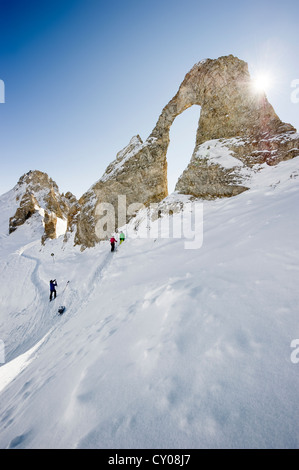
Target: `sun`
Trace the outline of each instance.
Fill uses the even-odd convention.
[[[254,91],[260,93],[269,91],[270,88],[271,90],[272,81],[271,77],[268,73],[262,72],[264,73],[257,74],[254,78],[253,76],[252,84]]]

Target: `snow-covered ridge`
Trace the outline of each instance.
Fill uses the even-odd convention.
[[[213,164],[219,165],[226,169],[230,169],[236,167],[245,167],[242,161],[234,156],[234,152],[231,148],[238,148],[250,143],[250,140],[239,137],[227,139],[215,139],[207,141],[200,145],[193,154],[193,159],[203,159],[208,165]],[[282,144],[294,140],[298,140],[299,134],[295,133],[287,132],[284,134],[265,139],[260,139],[260,142],[276,142],[278,141]],[[274,156],[277,152],[277,148],[271,150],[267,149],[263,150],[260,149],[256,150],[251,150],[251,155],[266,153],[265,154],[272,153]],[[296,146],[289,151],[299,150]],[[252,144],[257,143],[253,139]]]
[[[144,145],[140,137],[138,136],[133,136],[128,145],[117,154],[116,158],[107,168],[104,174],[99,181],[104,182],[113,177],[119,172],[124,164],[137,153],[141,150]]]
[[[238,159],[233,156],[234,151],[230,150],[228,146],[233,145],[243,145],[244,141],[241,139],[233,138],[231,139],[215,139],[207,141],[200,145],[196,151],[193,156],[194,159],[205,159],[207,164],[216,164],[221,166],[226,169],[244,166],[242,162]]]
[[[109,165],[105,171],[104,175],[101,177],[99,181],[104,182],[111,178],[115,177],[122,169],[125,163],[127,162],[143,149],[148,146],[150,146],[158,139],[150,135],[144,143],[138,134],[137,136],[132,137],[128,145],[118,153],[115,160]]]

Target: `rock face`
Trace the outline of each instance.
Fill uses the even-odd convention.
[[[190,163],[180,178],[176,186],[176,191],[200,198],[208,198],[233,196],[247,190],[245,172],[257,164],[266,163],[272,165],[299,155],[299,136],[291,125],[283,123],[278,117],[264,94],[255,92],[249,75],[247,63],[231,55],[214,60],[208,59],[197,63],[185,77],[176,95],[164,108],[153,131],[144,143],[139,136],[134,137],[126,148],[119,152],[114,162],[109,165],[103,176],[80,200],[81,210],[78,216],[75,243],[80,244],[83,248],[92,246],[103,237],[96,228],[104,217],[102,209],[98,210],[102,203],[107,203],[113,206],[116,218],[115,227],[120,226],[125,222],[123,216],[119,221],[118,195],[126,198],[126,209],[134,203],[146,205],[163,200],[167,195],[167,165],[166,156],[169,143],[169,132],[174,119],[181,113],[192,105],[201,105],[201,113],[197,131],[195,148]],[[130,211],[126,218],[132,217],[134,211]],[[107,218],[107,226],[112,226]]]
[[[147,205],[154,202],[158,202],[167,196],[167,165],[166,160],[159,150],[159,146],[155,148],[155,139],[148,139],[144,144],[138,135],[133,137],[127,146],[117,154],[115,161],[108,166],[102,178],[91,187],[79,200],[81,208],[78,219],[75,243],[80,245],[84,248],[93,246],[96,242],[106,237],[97,233],[97,223],[101,217],[99,209],[102,203],[110,204],[114,207],[113,220],[106,221],[113,232],[117,226],[125,224],[134,213],[139,209],[142,204]],[[119,212],[120,199],[124,201],[125,207],[123,212],[127,212],[128,207],[131,206],[131,212],[124,218]]]
[[[21,177],[14,189],[17,206],[15,214],[9,219],[9,233],[13,232],[20,226],[33,216],[39,214],[44,228],[42,238],[43,244],[47,238],[51,239],[55,238],[66,230],[68,221],[70,228],[72,225],[70,219],[70,215],[73,209],[76,204],[75,197],[68,192],[66,196],[60,195],[58,186],[47,174],[40,171],[30,171]]]

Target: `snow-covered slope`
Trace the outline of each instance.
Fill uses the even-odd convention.
[[[275,167],[263,167],[251,177],[249,190],[234,198],[203,202],[203,243],[201,249],[186,249],[184,239],[145,238],[147,224],[143,212],[126,227],[128,239],[112,254],[106,241],[84,252],[59,238],[40,245],[39,225],[30,220],[7,237],[9,193],[0,198],[1,230],[0,338],[5,349],[5,362],[0,368],[0,448],[190,448],[299,448],[298,410],[299,365],[290,342],[299,337],[298,309],[299,253],[299,158],[294,158]],[[48,282],[55,277],[58,283],[58,298],[50,303],[48,299]],[[67,308],[61,317],[56,310],[61,303]],[[180,214],[174,214],[170,219],[180,224]]]

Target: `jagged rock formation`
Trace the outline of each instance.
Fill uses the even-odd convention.
[[[118,196],[126,197],[126,208],[135,203],[135,212],[140,207],[138,203],[147,205],[153,202],[161,201],[167,194],[167,168],[166,159],[161,156],[155,149],[154,144],[150,145],[148,140],[145,144],[138,135],[131,139],[130,143],[123,150],[118,153],[114,162],[108,166],[102,178],[97,182],[80,198],[79,202],[81,206],[75,239],[75,243],[82,245],[84,248],[93,246],[102,237],[98,237],[96,233],[96,225],[97,221],[100,217],[98,211],[100,203],[108,203],[113,206],[117,226],[125,224],[133,214],[129,214],[125,219],[120,220],[120,215],[118,210],[119,202]],[[107,224],[113,226],[113,221]]]
[[[76,230],[77,224],[77,218],[80,210],[80,206],[79,202],[75,196],[70,192],[66,192],[64,196],[64,199],[68,207],[67,218],[67,229],[65,233],[64,241],[67,241],[72,233]]]
[[[166,155],[169,143],[169,131],[175,117],[194,104],[202,107],[196,138],[196,144],[190,163],[180,178],[176,186],[176,191],[201,198],[225,197],[236,195],[247,189],[243,170],[265,162],[272,165],[289,158],[299,155],[299,136],[291,125],[281,122],[263,93],[254,92],[247,64],[232,55],[213,60],[209,59],[200,62],[194,66],[184,79],[176,95],[164,108],[153,131],[144,143],[139,136],[134,137],[126,148],[122,150],[108,167],[103,176],[80,200],[81,210],[78,215],[75,242],[84,248],[92,246],[102,238],[97,233],[97,225],[104,213],[97,210],[101,203],[109,203],[115,208],[116,228],[127,221],[118,220],[118,195],[126,196],[126,207],[134,203],[147,205],[163,200],[167,195],[167,166]],[[132,217],[132,212],[127,218]]]
[[[71,228],[72,225],[70,218],[76,206],[76,198],[68,192],[65,196],[60,194],[58,186],[47,174],[40,171],[30,171],[21,177],[14,189],[17,207],[15,214],[9,219],[9,233],[13,232],[35,214],[39,214],[44,228],[42,238],[42,244],[48,238],[52,239],[66,230],[68,221]]]
[[[17,197],[20,201],[20,204],[15,213],[13,217],[10,218],[9,223],[9,233],[14,232],[17,228],[19,226],[24,224],[26,220],[30,218],[37,210],[38,204],[36,199],[32,193],[26,191],[21,198]]]

